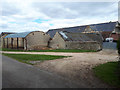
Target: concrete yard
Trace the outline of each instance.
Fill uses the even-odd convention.
[[[64,59],[51,60],[38,63],[35,65],[33,66],[38,67],[41,69],[46,70],[53,73],[57,74],[63,77],[75,82],[80,85],[84,86],[85,88],[90,87],[90,88],[92,87],[97,88],[112,87],[110,86],[109,86],[103,82],[101,81],[97,78],[95,76],[92,70],[93,67],[99,64],[100,64],[112,61],[118,61],[118,57],[117,52],[116,50],[103,50],[99,52],[79,53],[68,53],[52,52],[5,52],[5,51],[2,53],[19,53],[24,54],[22,53],[27,54],[39,54],[54,55],[58,55],[71,56],[73,57],[63,58]]]

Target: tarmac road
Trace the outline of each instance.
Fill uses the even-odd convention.
[[[45,71],[38,69],[40,68],[34,67],[31,65],[30,65],[23,63],[17,61],[8,57],[4,56],[2,56],[2,88],[74,88],[81,87],[83,86],[79,86],[72,82],[72,83],[68,80],[63,79],[63,78],[55,74]]]

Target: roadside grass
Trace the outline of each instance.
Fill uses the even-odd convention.
[[[115,87],[119,87],[120,89],[120,80],[119,75],[120,73],[118,69],[118,62],[107,62],[109,63],[101,64],[93,68],[95,75],[100,79],[107,83],[109,83],[107,84]]]
[[[72,53],[76,52],[80,53],[78,52],[98,52],[94,50],[81,50],[75,49],[77,50],[73,49],[62,49],[48,50],[30,50],[26,51],[24,50],[10,49],[6,48],[2,48],[2,51],[8,51],[21,52],[72,52]]]
[[[29,62],[31,61],[39,61],[52,60],[64,58],[69,57],[71,56],[64,56],[50,55],[46,55],[32,54],[7,54],[3,53],[3,55],[4,55],[17,60],[21,62],[33,65],[33,64]]]
[[[15,49],[3,48],[1,49],[0,50],[5,51],[14,51],[19,52],[17,51],[22,52],[25,50],[19,50]]]

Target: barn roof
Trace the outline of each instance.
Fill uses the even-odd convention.
[[[78,33],[79,31],[79,33],[84,31],[87,26],[93,27],[92,28],[97,30],[98,31],[113,31],[115,29],[116,25],[117,22],[106,22],[108,23],[104,23],[94,24],[86,25],[71,27],[66,28],[52,29],[48,30],[47,35],[48,33],[51,37],[52,38],[53,38],[56,32],[61,31],[73,32]]]
[[[87,34],[81,33],[74,33],[63,31],[59,31],[61,32],[58,32],[65,41],[94,41],[86,35]]]
[[[1,36],[2,36],[6,34],[15,34],[15,32],[1,32]]]
[[[91,29],[95,31],[98,31],[96,27],[97,26],[90,26]]]
[[[71,27],[65,28],[55,29],[51,29],[46,33],[48,34],[52,37],[50,38],[53,38],[56,32],[62,31],[73,32],[77,32],[75,33],[79,32],[83,32],[86,27],[87,26],[78,26],[76,27]]]
[[[30,33],[32,32],[21,32],[23,33],[19,33],[11,34],[7,35],[5,38],[24,38],[25,37]]]
[[[113,31],[115,29],[116,25],[117,22],[111,22],[107,23],[95,24],[89,25],[92,26],[96,26],[97,30],[100,31]]]

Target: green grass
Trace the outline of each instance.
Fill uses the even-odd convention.
[[[25,50],[23,50],[11,49],[7,48],[4,48],[0,49],[0,50],[5,51],[17,51],[15,52],[20,51],[18,52],[23,51]]]
[[[109,63],[102,64],[97,66],[93,68],[95,75],[102,80],[112,86],[119,87],[120,87],[120,80],[119,75],[120,73],[118,69],[118,62],[107,62]]]
[[[63,58],[67,57],[69,56],[63,56],[49,55],[45,55],[31,54],[2,54],[4,55],[12,58],[24,63],[31,64],[29,61],[40,61],[51,60]]]
[[[72,53],[76,52],[80,53],[78,52],[97,52],[94,50],[80,50],[66,49],[62,49],[48,50],[27,50],[29,51],[19,50],[11,49],[3,48],[2,51],[8,51],[21,52],[72,52]]]

